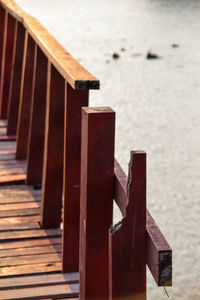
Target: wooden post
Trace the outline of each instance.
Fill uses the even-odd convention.
[[[6,16],[5,18],[6,14],[5,9],[2,9],[4,8],[0,6],[0,84],[1,82],[2,65],[3,58],[3,54],[4,50],[3,49],[5,44],[4,40],[5,34],[4,35],[5,29],[5,24]],[[1,95],[1,91],[0,93]]]
[[[1,82],[0,85],[0,116],[3,120],[7,118],[8,111],[9,93],[11,81],[13,59],[15,48],[16,35],[17,21],[16,19],[6,12],[5,23],[5,37],[4,35],[5,41],[5,46],[3,47],[2,62]]]
[[[16,47],[14,60],[12,84],[10,87],[9,106],[8,116],[7,135],[16,135],[17,127],[18,116],[19,106],[20,90],[21,86],[22,70],[22,66],[25,47],[25,29],[23,25],[19,22],[17,22],[17,28]],[[27,35],[26,38],[27,40]]]
[[[80,211],[80,171],[81,137],[81,106],[88,106],[88,98],[89,94],[87,90],[75,90],[66,82],[65,109],[65,122],[64,145],[64,196],[63,229],[63,251],[62,268],[63,272],[77,272],[79,268],[79,233]]]
[[[64,79],[53,66],[49,62],[48,67],[48,84],[47,101],[46,118],[45,135],[44,158],[43,171],[42,194],[42,200],[41,223],[42,228],[46,228],[59,227],[61,220],[62,199],[63,173],[63,159],[64,137],[64,111],[65,89],[65,81]]]
[[[44,141],[45,121],[46,101],[47,79],[47,66],[48,60],[39,47],[37,47],[36,71],[35,76],[35,82],[33,90],[34,95],[33,97],[33,101],[31,109],[31,115],[30,132],[28,148],[27,167],[27,184],[42,184],[43,155],[44,149]]]
[[[133,151],[131,154],[131,158],[129,166],[128,187],[127,185],[128,193],[128,205],[126,209],[126,215],[120,223],[112,227],[109,236],[109,291],[109,300],[117,299],[118,300],[126,299],[137,300],[146,300],[146,230],[146,153],[141,151]]]
[[[36,44],[29,34],[28,37],[27,46],[24,53],[23,70],[21,86],[20,100],[19,113],[17,133],[16,155],[16,159],[27,159],[28,139],[30,125],[31,105],[33,98],[33,82],[36,64]]]
[[[92,299],[99,300],[108,299],[109,293],[109,280],[108,239],[108,232],[112,222],[114,186],[114,142],[115,120],[115,114],[113,110],[109,108],[104,107],[102,108],[83,108],[82,113],[82,128],[81,151],[81,196],[80,219],[80,300]]]
[[[154,278],[157,285],[160,286],[168,286],[172,285],[172,250],[161,232],[150,214],[148,210],[146,210],[146,263]],[[127,187],[127,177],[119,164],[115,158],[115,193],[114,198],[124,218],[126,215],[126,208],[128,204]]]

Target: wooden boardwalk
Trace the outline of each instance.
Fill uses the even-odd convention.
[[[6,186],[0,187],[0,299],[46,299],[60,299],[66,297],[66,292],[70,298],[78,296],[78,273],[64,274],[61,273],[61,229],[40,229],[39,221],[40,215],[40,209],[41,191],[24,185]]]
[[[25,176],[26,170],[26,161],[24,160],[16,160],[15,158],[16,146],[16,142],[14,141],[10,141],[2,142],[1,140],[0,145],[0,186],[4,185],[13,184],[25,183],[26,175]]]
[[[8,136],[7,133],[7,120],[0,120],[0,141],[13,141],[17,138],[14,136]]]
[[[170,286],[172,282],[172,252],[170,247],[146,208],[146,153],[142,151],[131,151],[128,178],[124,173],[114,156],[115,140],[115,112],[109,107],[89,108],[89,89],[99,89],[100,81],[81,66],[55,39],[38,21],[20,9],[13,0],[0,0],[0,119],[0,184],[0,300],[56,299],[105,300],[133,299],[146,300],[146,265],[148,266],[158,286]],[[114,200],[123,215],[121,222],[112,226]]]

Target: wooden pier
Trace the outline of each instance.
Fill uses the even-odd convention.
[[[82,67],[35,18],[27,14],[12,0],[0,0],[0,186],[0,299],[9,299],[48,299],[115,300],[125,299],[138,300],[146,300],[146,265],[148,266],[158,286],[170,286],[172,282],[172,250],[146,208],[146,153],[142,151],[131,151],[130,155],[129,174],[127,178],[114,156],[115,136],[115,112],[109,107],[89,108],[89,90],[100,88],[99,80]],[[124,218],[117,224],[113,224],[113,204],[115,200]]]

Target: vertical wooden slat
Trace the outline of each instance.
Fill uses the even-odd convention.
[[[5,44],[4,40],[5,34],[4,35],[5,30],[5,26],[6,16],[5,18],[6,14],[5,9],[2,9],[4,8],[0,6],[0,84],[1,82],[2,67],[3,55],[3,51],[4,53],[3,49]],[[1,95],[1,91],[0,93]]]
[[[16,135],[19,106],[20,90],[21,86],[22,70],[22,66],[25,47],[25,29],[23,25],[19,22],[18,21],[17,26],[16,48],[15,53],[13,71],[12,85],[10,86],[9,107],[8,116],[7,135]]]
[[[64,111],[65,89],[65,80],[49,62],[48,67],[48,86],[49,92],[47,92],[47,101],[46,118],[45,135],[44,158],[43,178],[42,187],[42,200],[41,223],[42,228],[46,228],[59,227],[61,220],[62,198],[63,174],[63,159],[64,137]]]
[[[80,219],[80,300],[91,299],[100,300],[108,299],[109,293],[109,287],[108,234],[109,229],[112,223],[114,184],[114,142],[115,120],[115,114],[113,110],[105,107],[106,108],[83,108],[82,113],[82,128],[81,151],[81,196]]]
[[[20,97],[19,116],[18,121],[17,136],[16,155],[16,159],[26,159],[27,155],[28,142],[28,138],[30,125],[30,120],[31,106],[33,94],[33,82],[35,70],[36,62],[36,44],[29,34],[28,37],[26,50],[24,53],[23,72],[22,77]]]
[[[36,71],[35,76],[35,82],[33,90],[34,95],[33,98],[33,102],[31,108],[31,112],[30,133],[28,146],[27,169],[27,184],[42,184],[43,155],[44,149],[44,141],[45,121],[46,101],[47,79],[47,68],[48,60],[39,47],[37,47]]]
[[[80,194],[80,175],[81,131],[81,106],[88,106],[88,99],[89,95],[88,91],[79,91],[73,90],[71,86],[66,82],[65,117],[64,151],[64,210],[63,233],[63,253],[62,266],[63,272],[71,272],[78,271],[79,265],[79,240]]]
[[[17,22],[10,14],[6,13],[5,30],[5,46],[3,50],[3,54],[1,79],[0,90],[1,94],[0,95],[0,117],[4,119],[7,119],[8,109],[9,93],[11,81],[12,69],[13,59],[15,50],[16,34]]]
[[[127,190],[128,188],[128,198],[129,202],[126,211],[126,215],[122,221],[122,222],[112,227],[109,236],[109,282],[109,300],[117,299],[118,300],[126,299],[139,300],[146,300],[146,222],[146,153],[142,151],[133,151],[131,154],[131,158],[129,166],[129,172]]]

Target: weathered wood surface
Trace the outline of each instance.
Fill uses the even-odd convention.
[[[10,184],[15,185],[13,184],[18,184],[25,183],[26,175],[25,176],[26,166],[26,162],[23,160],[19,161],[15,160],[15,148],[16,142],[5,142],[5,141],[0,143],[0,186]]]
[[[15,51],[15,41],[16,37],[17,21],[12,16],[7,13],[6,12],[5,26],[4,30],[5,30],[4,36],[3,49],[2,60],[2,64],[0,88],[0,117],[4,119],[6,119],[6,117],[7,119],[10,88],[12,79],[12,69],[13,59]]]
[[[99,89],[99,81],[78,63],[78,61],[73,58],[58,42],[36,19],[32,17],[27,14],[16,5],[14,1],[8,0],[1,0],[0,3],[5,8],[12,14],[21,22],[23,22],[24,26],[29,32],[32,37],[42,50],[51,62],[61,74],[74,89]]]
[[[45,133],[44,156],[43,174],[42,191],[42,199],[41,222],[42,228],[51,228],[60,226],[62,204],[63,184],[63,159],[64,137],[64,111],[65,89],[65,81],[55,68],[49,63],[48,66],[48,82],[46,116]]]
[[[150,214],[147,209],[146,213],[147,217],[146,221],[147,221],[146,227],[147,243],[147,247],[146,262],[158,286],[164,286],[171,285],[172,281],[172,251],[166,240],[159,229],[154,222]],[[123,217],[127,216],[126,215],[126,208],[128,203],[127,190],[127,177],[122,169],[115,159],[115,191],[114,198],[121,211]]]
[[[129,172],[127,190],[128,204],[126,208],[126,214],[122,221],[111,228],[109,236],[109,300],[129,299],[138,300],[146,300],[146,222],[146,153],[142,151],[132,151],[129,166]]]
[[[37,47],[36,58],[36,64],[35,77],[33,101],[32,100],[31,110],[30,133],[29,140],[27,160],[27,184],[42,184],[43,159],[44,146],[45,124],[46,105],[47,75],[47,67],[48,61],[47,59],[39,47]]]
[[[0,299],[16,299],[20,300],[31,299],[50,299],[77,298],[79,289],[79,278],[78,273],[66,274],[61,274],[61,252],[62,248],[61,241],[61,229],[52,229],[44,230],[40,228],[37,220],[30,222],[30,219],[21,219],[20,216],[24,210],[24,216],[29,217],[28,209],[38,209],[40,206],[41,191],[29,186],[22,185],[20,186],[12,186],[0,187],[0,214],[4,214],[0,219]],[[11,223],[2,221],[10,219]],[[37,213],[39,219],[39,211]]]
[[[43,285],[49,286],[57,284],[68,284],[77,283],[79,279],[78,273],[65,273],[61,274],[50,274],[35,276],[30,276],[24,277],[23,283],[21,278],[12,278],[12,280],[8,279],[1,279],[0,282],[0,290],[9,289],[25,288],[30,287],[34,287],[35,285],[40,286],[45,286]]]
[[[29,130],[30,126],[31,108],[31,104],[33,101],[33,91],[34,77],[36,65],[36,45],[32,38],[28,35],[26,42],[24,54],[23,68],[22,73],[21,92],[20,97],[19,114],[18,121],[17,134],[16,157],[18,159],[25,159],[27,158]]]
[[[3,8],[9,12],[9,14],[10,14],[16,19],[21,22],[23,21],[23,16],[24,18],[25,12],[12,0],[1,0],[0,3]]]
[[[67,296],[70,298],[77,298],[78,294],[79,286],[78,284],[63,284],[59,285],[54,285],[42,287],[37,287],[25,289],[16,290],[12,291],[4,291],[0,292],[1,299],[8,300],[20,299],[21,300],[42,299],[62,299],[62,298]]]
[[[5,127],[0,127],[0,142],[7,141],[14,141],[16,140],[16,136],[15,135],[13,136],[8,136],[7,133],[7,128]]]
[[[5,17],[6,13],[4,8],[0,6],[0,83],[1,81],[2,67],[3,49],[4,45],[3,44],[4,38],[5,22]]]
[[[114,144],[115,122],[115,112],[111,109],[103,106],[99,108],[82,108],[82,126],[81,149],[81,187],[80,210],[80,258],[79,262],[80,278],[80,300],[93,299],[99,300],[102,299],[108,299],[109,287],[109,282],[108,239],[108,231],[112,223],[114,180]]]
[[[88,91],[74,91],[68,83],[66,83],[65,102],[65,118],[64,141],[64,206],[63,249],[63,272],[71,272],[78,271],[79,265],[79,233],[80,211],[80,172],[81,140],[81,106],[88,106],[88,101],[89,95]]]
[[[25,36],[25,29],[23,25],[19,22],[17,24],[15,48],[15,55],[13,59],[14,63],[13,64],[13,74],[12,83],[10,87],[9,105],[8,110],[8,120],[7,131],[7,135],[16,135],[18,117],[19,103],[21,84],[22,70],[22,66],[24,50]]]
[[[26,176],[25,174],[26,166],[26,162],[22,161],[10,160],[3,160],[2,162],[1,160],[0,173],[0,186],[12,184],[12,185],[17,184],[25,183]]]
[[[13,136],[7,136],[7,120],[0,120],[0,142],[5,141],[14,141],[16,140],[16,136],[15,135]]]
[[[158,286],[171,286],[172,284],[172,251],[166,240],[160,231],[155,222],[148,211],[147,212],[147,233],[148,231],[147,240],[147,246],[148,250],[147,255],[147,264]]]

